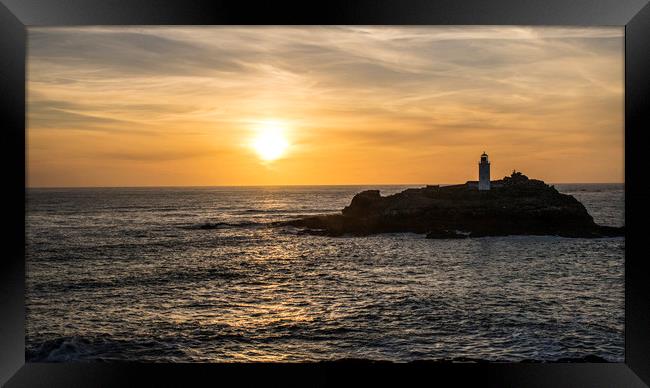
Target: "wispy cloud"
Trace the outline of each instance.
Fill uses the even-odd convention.
[[[615,27],[591,28],[521,27],[100,27],[30,28],[28,47],[28,140],[35,148],[29,154],[31,185],[81,184],[60,171],[97,168],[74,157],[92,151],[104,168],[112,162],[131,161],[136,171],[138,163],[165,162],[185,184],[312,183],[313,177],[322,177],[322,183],[352,183],[358,176],[345,176],[346,164],[357,163],[359,171],[383,163],[399,165],[415,156],[429,155],[431,164],[409,179],[447,182],[472,178],[475,171],[440,167],[473,159],[484,148],[497,152],[503,161],[514,165],[495,165],[495,170],[528,169],[548,180],[621,180],[623,175],[623,29]],[[272,170],[262,170],[244,145],[251,130],[250,122],[268,118],[281,120],[288,124],[294,150]],[[403,168],[385,168],[382,182],[404,182]],[[554,158],[527,157],[530,150],[554,154]],[[56,160],[58,174],[48,174],[46,161]],[[120,184],[120,174],[116,173],[105,184]],[[563,164],[579,165],[568,173]],[[290,159],[315,160],[311,165]],[[233,172],[221,171],[228,162]],[[337,162],[324,163],[328,155]],[[363,152],[363,161],[353,154]]]

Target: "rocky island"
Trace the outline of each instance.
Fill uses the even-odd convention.
[[[381,196],[379,190],[368,190],[356,194],[349,205],[344,208],[341,213],[312,216],[281,223],[300,228],[304,233],[331,236],[364,236],[381,233],[409,232],[426,234],[427,238],[457,238],[514,235],[548,235],[589,238],[624,236],[624,227],[603,226],[596,224],[583,205],[573,196],[560,193],[553,187],[540,180],[530,179],[518,171],[490,184],[491,190],[480,191],[473,182],[448,186],[430,186],[410,189],[388,196]]]

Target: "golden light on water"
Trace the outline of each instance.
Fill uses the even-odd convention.
[[[275,160],[283,156],[286,152],[289,146],[289,143],[286,137],[284,126],[281,123],[273,121],[265,122],[258,128],[257,133],[251,142],[251,146],[262,160],[267,162]]]

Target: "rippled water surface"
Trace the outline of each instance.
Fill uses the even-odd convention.
[[[616,362],[623,361],[624,238],[577,239],[543,236],[520,236],[455,240],[426,240],[422,234],[396,234],[357,238],[335,238],[297,235],[295,228],[269,228],[266,223],[305,215],[340,211],[362,187],[330,187],[29,189],[27,200],[27,315],[26,356],[29,361],[107,360],[216,362],[241,361],[305,361],[348,358],[393,360],[476,358],[496,361],[547,360],[594,355]],[[599,224],[623,225],[623,185],[557,185],[558,190],[578,197]],[[407,186],[382,186],[382,195],[400,191]]]

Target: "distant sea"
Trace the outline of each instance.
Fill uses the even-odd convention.
[[[384,195],[415,186],[315,186],[311,187],[245,187],[33,189],[27,191],[26,361],[132,361],[155,362],[310,361],[355,358],[396,361],[429,360],[547,361],[595,356],[614,362],[624,361],[624,238],[574,239],[549,236],[484,237],[459,240],[430,240],[414,233],[339,238],[299,235],[297,229],[268,227],[268,223],[313,214],[338,212],[361,190],[378,187]],[[619,226],[624,224],[624,192],[622,184],[557,184],[556,189],[580,199],[598,224]]]

